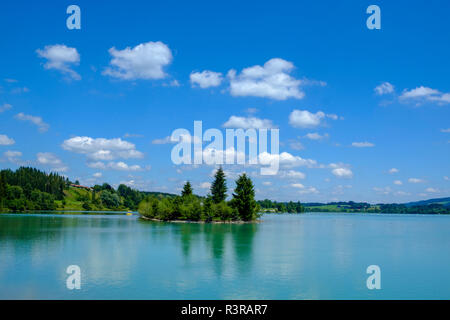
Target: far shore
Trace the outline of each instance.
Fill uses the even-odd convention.
[[[258,223],[262,222],[262,220],[242,221],[243,220],[227,221],[208,221],[200,220],[196,221],[190,220],[164,220],[153,218],[146,217],[141,215],[140,218],[141,219],[149,221],[159,222],[178,223],[186,223],[207,224],[247,224]]]

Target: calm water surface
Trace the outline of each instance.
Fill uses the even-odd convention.
[[[355,299],[450,299],[450,216],[333,214],[312,213],[300,215],[265,215],[261,224],[232,225],[174,224],[142,221],[135,216],[111,215],[0,215],[0,299]],[[67,290],[66,285],[66,268],[70,265],[79,265],[82,273],[82,290]],[[366,267],[374,264],[381,267],[381,290],[368,290],[366,286]]]

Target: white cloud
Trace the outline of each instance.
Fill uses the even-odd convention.
[[[394,86],[388,82],[385,82],[381,84],[374,89],[376,93],[376,94],[381,95],[392,93],[394,92]]]
[[[396,168],[392,168],[388,171],[390,174],[394,174],[399,172],[400,171]]]
[[[308,128],[315,127],[320,125],[322,120],[327,117],[337,121],[338,116],[333,114],[326,114],[320,110],[316,113],[312,113],[306,110],[293,110],[289,116],[289,124],[294,127],[301,128]]]
[[[425,101],[434,102],[438,102],[436,103],[443,104],[450,103],[450,93],[443,93],[438,90],[427,87],[421,86],[414,89],[410,90],[405,89],[399,99],[406,102],[409,101],[413,101],[417,103],[415,104],[420,104]]]
[[[298,183],[293,183],[295,184],[291,184],[291,187],[296,188],[303,189],[306,187],[302,184]]]
[[[211,183],[207,182],[204,182],[202,183],[198,186],[202,189],[210,189],[211,187]]]
[[[279,174],[279,176],[283,178],[294,179],[305,179],[306,177],[306,175],[302,172],[291,170],[287,170],[289,171],[281,171]]]
[[[362,148],[367,147],[372,147],[376,146],[372,143],[368,142],[353,142],[352,145],[354,147]]]
[[[96,169],[105,170],[109,169],[119,171],[142,171],[143,169],[141,166],[137,165],[129,165],[124,162],[121,161],[117,162],[110,162],[106,163],[99,161],[95,162],[91,162],[87,163],[88,167]]]
[[[352,178],[353,176],[353,172],[348,168],[341,167],[337,167],[332,170],[332,174],[339,178]]]
[[[403,184],[402,181],[398,180],[394,180],[396,181],[392,182],[396,185],[402,185]]]
[[[6,135],[0,134],[0,145],[6,146],[7,145],[13,145],[15,142],[15,140],[11,138],[10,138]]]
[[[19,162],[21,160],[19,159],[22,155],[22,152],[18,151],[13,151],[9,150],[3,153],[3,154],[6,159],[10,162],[15,163]]]
[[[448,176],[444,176],[444,180],[449,181],[450,179]]]
[[[321,135],[318,133],[309,133],[305,135],[305,138],[307,138],[311,140],[319,140],[324,139],[328,137],[328,134],[327,133],[323,135]]]
[[[450,128],[446,128],[448,129],[441,129],[441,132],[444,133],[450,133]]]
[[[56,44],[58,45],[51,45],[45,46],[44,50],[38,49],[37,51],[38,55],[42,58],[48,59],[44,66],[45,69],[54,69],[59,71],[64,74],[68,74],[72,79],[80,81],[81,77],[78,73],[70,68],[74,65],[78,65],[80,61],[80,56],[76,48],[71,48],[64,45]]]
[[[101,172],[97,172],[92,175],[96,178],[101,178],[102,177],[102,173]]]
[[[410,183],[420,183],[424,182],[424,180],[416,178],[409,178],[408,181]]]
[[[77,136],[64,141],[62,145],[63,149],[76,153],[85,155],[92,160],[112,160],[120,158],[126,159],[135,158],[143,158],[143,153],[137,150],[134,144],[119,138],[110,139],[100,138],[94,138],[83,136]]]
[[[312,168],[313,167],[317,167],[317,160],[307,159],[302,158],[299,156],[294,156],[287,152],[283,152],[280,154],[273,154],[265,152],[259,153],[259,163],[263,165],[267,165],[276,162],[278,159],[278,163],[282,166],[289,168],[295,167],[304,166]]]
[[[199,137],[190,135],[191,134],[181,134],[179,140],[172,139],[171,136],[168,136],[164,138],[158,139],[154,139],[152,142],[152,144],[175,144],[181,142],[192,143],[196,142],[197,143],[202,143],[201,139]]]
[[[320,192],[314,187],[306,187],[304,188],[297,192],[300,194],[317,194]]]
[[[191,84],[193,87],[198,86],[203,89],[211,87],[216,87],[220,85],[223,79],[222,74],[222,73],[215,72],[207,70],[200,72],[192,72],[190,75],[190,80]]]
[[[48,166],[52,166],[52,171],[60,172],[64,172],[68,171],[68,167],[64,165],[62,161],[55,155],[51,153],[45,152],[47,153],[38,153],[37,156],[37,162],[40,164]]]
[[[439,193],[440,191],[438,189],[429,187],[429,189],[428,187],[425,191],[429,193]]]
[[[268,119],[261,119],[254,117],[245,117],[231,116],[228,121],[223,124],[223,127],[228,128],[238,128],[247,129],[251,128],[258,129],[268,129],[277,127],[272,123],[272,121]]]
[[[109,52],[113,58],[110,62],[111,67],[106,68],[102,74],[125,80],[131,80],[142,79],[146,80],[153,79],[161,79],[166,77],[168,75],[164,72],[163,68],[171,63],[173,58],[171,51],[167,45],[159,41],[157,42],[149,42],[140,44],[132,48],[128,47],[122,50],[118,50],[113,47],[109,50]]]
[[[272,182],[268,181],[264,181],[262,184],[265,186],[271,186],[272,184]]]
[[[4,112],[5,111],[10,110],[12,107],[12,105],[6,103],[0,106],[0,113]]]
[[[239,75],[233,68],[228,73],[228,77],[230,81],[230,91],[232,96],[251,96],[269,98],[277,100],[285,100],[289,98],[302,99],[305,93],[300,88],[302,81],[294,78],[289,74],[293,71],[294,66],[291,62],[278,58],[273,58],[266,62],[263,66],[257,65],[243,69]]]
[[[38,129],[41,133],[45,132],[49,129],[49,125],[43,121],[42,117],[29,115],[22,113],[20,113],[16,115],[15,118],[22,121],[28,121],[32,123],[38,127]]]

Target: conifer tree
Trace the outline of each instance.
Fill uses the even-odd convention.
[[[221,166],[217,171],[213,182],[211,186],[211,193],[213,202],[217,204],[225,200],[227,196],[226,191],[227,193],[226,178],[223,170]]]
[[[257,218],[258,209],[258,205],[254,198],[255,197],[255,193],[253,184],[250,178],[244,173],[236,181],[236,187],[233,194],[233,198],[232,203],[233,207],[238,210],[239,217],[241,220],[248,221],[253,220]]]
[[[184,197],[189,196],[193,194],[193,190],[191,185],[189,181],[187,181],[183,188],[181,196]]]

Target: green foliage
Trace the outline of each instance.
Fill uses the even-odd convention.
[[[266,199],[261,201],[257,201],[263,211],[268,212],[290,213],[301,213],[305,211],[304,207],[303,206],[300,202],[277,202]]]
[[[119,196],[116,194],[106,190],[101,193],[101,201],[103,205],[109,208],[118,208],[121,203]]]
[[[193,194],[193,190],[191,185],[189,181],[187,181],[183,188],[182,193],[182,197],[189,196]]]
[[[236,180],[236,187],[233,194],[233,198],[231,202],[232,207],[238,211],[239,217],[241,220],[248,221],[258,218],[258,213],[259,207],[257,203],[254,198],[255,197],[255,193],[253,184],[250,178],[244,173]]]
[[[226,200],[227,195],[226,192],[227,192],[226,179],[226,178],[223,170],[221,166],[217,171],[213,182],[211,186],[211,189],[212,201],[216,204]]]

